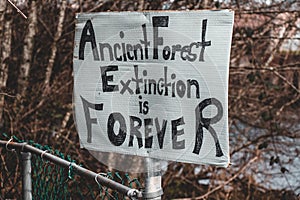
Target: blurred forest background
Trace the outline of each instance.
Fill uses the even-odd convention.
[[[211,166],[199,166],[181,163],[172,163],[163,178],[164,199],[179,198],[210,199],[286,199],[290,200],[299,199],[300,189],[300,73],[300,2],[296,0],[281,1],[277,0],[226,0],[222,1],[210,0],[88,0],[23,0],[13,1],[29,19],[25,19],[7,0],[0,0],[0,134],[5,133],[16,136],[21,139],[51,146],[75,158],[89,169],[94,171],[107,169],[86,151],[79,148],[79,141],[72,113],[73,78],[72,73],[73,45],[75,26],[75,14],[81,12],[133,11],[154,10],[231,9],[235,11],[235,22],[231,52],[229,98],[229,115],[231,166],[225,170]],[[0,199],[4,198],[7,191],[3,184],[2,172],[0,176]],[[1,149],[0,163],[4,162],[5,155]]]

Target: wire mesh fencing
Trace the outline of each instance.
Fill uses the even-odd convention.
[[[22,184],[21,167],[20,156],[16,152],[8,151],[4,148],[1,148],[0,151],[1,160],[0,161],[0,199],[21,199],[22,189],[21,191]]]
[[[133,192],[137,192],[139,190],[128,190],[131,188],[136,188],[140,189],[141,185],[138,179],[132,178],[126,173],[114,172],[98,173],[98,174],[88,170],[77,164],[70,156],[66,156],[58,150],[55,150],[48,146],[43,146],[33,142],[34,141],[22,141],[15,137],[10,138],[5,134],[3,134],[0,143],[1,160],[0,165],[0,199],[22,199],[22,166],[22,160],[20,152],[25,150],[33,152],[31,158],[31,165],[32,199],[56,200],[67,199],[128,199],[128,195],[130,197],[138,196],[138,194],[130,194]],[[56,159],[63,161],[61,165],[56,162],[52,162]],[[37,151],[31,151],[31,149],[37,149]],[[18,151],[13,148],[18,147]]]

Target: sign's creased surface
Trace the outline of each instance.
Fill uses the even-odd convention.
[[[200,164],[211,164],[221,166],[227,166],[229,161],[228,106],[228,80],[230,48],[234,13],[228,10],[223,11],[155,12],[139,12],[78,14],[76,28],[74,54],[74,95],[76,123],[82,147],[92,150],[106,152],[113,152],[176,161]]]

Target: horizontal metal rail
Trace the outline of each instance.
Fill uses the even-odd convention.
[[[19,143],[8,141],[6,141],[0,140],[0,146],[4,146],[5,147],[9,150],[18,150],[24,152],[30,152],[37,155],[41,156],[42,158],[58,165],[65,168],[69,169],[71,165],[72,169],[75,169],[77,174],[88,178],[89,179],[97,180],[98,183],[107,187],[111,189],[115,190],[124,195],[125,195],[131,199],[137,199],[142,196],[142,194],[139,190],[130,188],[126,186],[98,174],[85,168],[80,166],[75,163],[67,161],[63,159],[51,154],[46,151],[41,150],[30,145],[26,143]]]

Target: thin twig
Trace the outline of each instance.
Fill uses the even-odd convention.
[[[293,89],[298,93],[300,94],[300,90],[292,83],[288,80],[287,79],[286,77],[285,77],[275,70],[274,71],[272,67],[271,70],[272,71],[273,71],[276,76],[277,76],[281,79],[286,83]]]
[[[226,185],[231,182],[238,177],[241,173],[247,169],[248,166],[258,159],[258,156],[256,156],[253,158],[247,163],[233,176],[222,184],[221,184],[205,194],[199,197],[195,198],[196,200],[199,199],[204,199],[208,197],[209,195],[222,188]]]
[[[11,95],[7,93],[1,92],[0,91],[0,95],[7,96],[8,97],[15,98],[16,96],[15,95]]]
[[[12,2],[10,1],[12,0],[7,0],[17,11],[19,13],[26,19],[27,19],[27,16]]]
[[[290,106],[296,102],[300,99],[300,94],[295,98],[293,99],[289,102],[283,105],[276,113],[277,116],[281,116],[280,115],[284,109]]]

